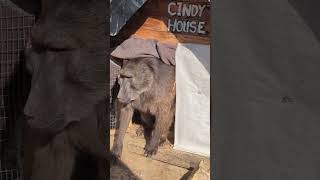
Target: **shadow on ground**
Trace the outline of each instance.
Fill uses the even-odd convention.
[[[110,179],[113,180],[136,180],[140,179],[125,165],[125,163],[120,160],[118,160],[116,161],[111,163],[111,166],[110,171],[111,171],[110,175]]]

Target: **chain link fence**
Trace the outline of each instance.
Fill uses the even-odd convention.
[[[33,16],[23,11],[7,0],[0,0],[0,77],[0,152],[0,180],[14,180],[19,179],[19,171],[18,159],[19,161],[18,152],[19,150],[16,139],[17,123],[22,114],[22,109],[28,92],[27,87],[28,86],[26,72],[24,68],[24,63],[22,58],[24,47],[29,36],[34,20]]]

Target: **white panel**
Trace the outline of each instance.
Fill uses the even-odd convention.
[[[178,44],[176,52],[176,86],[177,90],[175,128],[175,143],[174,148],[176,149],[190,152],[203,155],[210,156],[210,46],[194,44]]]

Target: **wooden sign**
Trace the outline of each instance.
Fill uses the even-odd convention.
[[[210,44],[210,39],[211,35],[210,28],[210,2],[207,0],[175,0],[177,1],[169,0],[148,0],[144,6],[131,18],[119,34],[118,38],[125,39],[132,35],[145,39],[155,39],[164,43],[172,44],[183,43]]]
[[[174,1],[168,3],[167,8],[168,17],[167,24],[168,31],[175,33],[188,33],[192,34],[205,35],[209,33],[208,30],[209,21],[208,14],[209,9],[210,11],[210,6],[208,3],[190,2],[182,2]]]

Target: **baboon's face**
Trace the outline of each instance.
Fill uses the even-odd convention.
[[[107,19],[107,15],[105,2],[101,3],[96,0],[89,1],[85,0],[79,0],[75,1],[69,0],[42,0],[41,13],[32,30],[31,41],[31,45],[26,51],[26,62],[27,68],[32,76],[31,90],[24,111],[29,118],[29,122],[35,127],[40,128],[56,128],[60,129],[66,126],[69,122],[78,121],[89,113],[97,102],[106,97],[107,68],[106,63],[106,51],[108,47],[108,42],[105,33],[106,26],[104,23]]]
[[[124,65],[120,71],[120,75],[118,79],[119,85],[120,85],[120,89],[117,97],[120,102],[125,103],[129,103],[133,101],[139,97],[139,95],[151,88],[153,82],[154,76],[153,69],[146,62],[138,59],[134,59],[129,61],[125,64]]]

